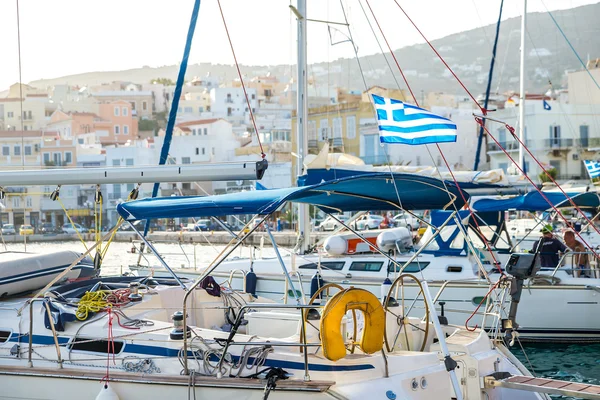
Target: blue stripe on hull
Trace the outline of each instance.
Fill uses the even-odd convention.
[[[124,343],[124,351],[120,356],[129,355],[163,356],[166,357],[178,357],[179,349],[145,345]],[[330,365],[309,363],[309,369],[313,371],[338,372],[367,370],[376,368],[370,364],[348,365]],[[304,362],[287,361],[283,360],[267,359],[264,366],[269,367],[278,367],[286,369],[304,370]],[[40,335],[33,335],[33,344],[44,345],[50,345],[54,344],[54,340],[52,336]],[[59,345],[66,346],[69,342],[69,338],[58,336]],[[28,335],[24,334],[20,339],[21,344],[28,342]],[[14,343],[18,341],[16,337],[12,337],[8,340]],[[255,358],[248,358],[248,364],[252,364]],[[239,361],[239,356],[232,356],[235,362]],[[188,351],[188,356],[193,358],[193,352]],[[215,357],[214,361],[218,360]]]
[[[64,266],[55,267],[47,269],[41,270],[31,271],[26,273],[15,275],[8,277],[0,279],[0,286],[3,285],[19,282],[31,279],[54,274],[59,273],[66,269],[70,265],[62,265]],[[94,269],[93,265],[87,266],[89,265],[79,265],[73,268],[73,270],[86,270],[89,268]]]

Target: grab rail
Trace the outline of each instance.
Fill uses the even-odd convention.
[[[247,272],[243,270],[239,269],[236,269],[231,271],[228,279],[226,282],[230,289],[234,290],[232,286],[233,279],[236,273],[241,273],[243,282],[242,285],[242,291],[244,291],[246,287],[246,282]]]
[[[594,254],[594,253],[588,251],[584,252],[576,252],[568,251],[561,256],[557,265],[550,276],[554,278],[556,274],[560,268],[564,268],[565,270],[569,270],[573,273],[573,277],[575,277],[574,272],[575,270],[572,259],[576,255],[588,255],[588,262],[591,268],[580,269],[582,270],[576,269],[579,271],[589,271],[593,273],[595,278],[598,278],[598,261]],[[567,264],[563,265],[568,257],[572,258],[571,259],[570,268]]]

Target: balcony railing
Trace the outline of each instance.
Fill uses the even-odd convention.
[[[308,148],[311,149],[317,149],[318,147],[318,140],[314,140],[308,140]]]
[[[600,138],[591,138],[583,139],[579,138],[581,139],[576,139],[574,142],[575,146],[580,147],[584,148],[583,149],[600,147]]]
[[[572,147],[573,147],[573,139],[548,139],[544,140],[544,148],[549,149],[568,149]]]
[[[518,141],[510,140],[512,141],[503,142],[499,142],[500,146],[494,142],[492,142],[488,143],[487,148],[488,151],[502,151],[502,147],[503,148],[508,151],[514,151],[519,149],[519,145],[520,145]],[[525,140],[524,143],[527,147],[531,147],[531,140]]]

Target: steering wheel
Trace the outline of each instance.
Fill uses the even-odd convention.
[[[415,275],[404,273],[397,277],[392,284],[384,302],[384,310],[389,313],[395,316],[397,324],[399,327],[393,339],[394,339],[390,346],[387,334],[387,326],[384,332],[384,341],[388,352],[392,351],[405,325],[410,325],[415,328],[424,332],[423,339],[419,351],[423,351],[426,345],[429,331],[430,315],[429,307],[423,296],[425,308],[425,315],[424,319],[425,325],[425,329],[422,328],[409,322],[408,316],[413,308],[420,295],[423,295],[423,286]],[[408,281],[413,280],[419,288],[419,292],[406,312],[404,293],[404,284],[405,279]],[[397,299],[399,290],[401,290],[401,298],[402,314],[398,315],[390,310],[389,301],[395,291],[396,299]],[[406,338],[406,342],[408,347],[408,336],[405,328],[404,333]],[[408,348],[406,349],[410,351],[412,349]]]

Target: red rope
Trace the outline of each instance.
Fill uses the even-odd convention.
[[[453,173],[447,160],[438,143],[436,145],[438,150],[443,159],[445,164],[453,179],[454,183],[457,187],[465,205],[469,211],[472,218],[475,223],[477,230],[477,232],[484,243],[492,258],[495,266],[502,274],[503,272],[500,264],[497,260],[487,239],[481,229],[474,213],[470,207],[465,195]],[[395,62],[412,97],[415,104],[419,106],[418,101],[407,80],[397,60],[377,19],[370,5],[368,0],[366,2],[385,42]]]
[[[509,130],[512,135],[520,144],[534,160],[543,171],[548,178],[552,181],[568,200],[575,209],[583,216],[590,226],[592,226],[595,231],[600,235],[600,231],[592,222],[582,211],[574,202],[571,197],[567,195],[565,191],[562,188],[554,179],[537,159],[533,155],[526,145],[520,139],[515,133],[515,129],[507,124],[504,125]]]
[[[480,105],[462,82],[434,47],[412,20],[400,5],[397,0],[394,1],[403,13],[418,32],[442,62],[455,78],[458,82],[463,88],[480,109],[483,115],[487,115],[487,110]]]
[[[567,227],[570,223],[566,218],[553,204],[547,197],[534,183],[525,173],[520,166],[500,144],[496,139],[485,126],[482,118],[475,117],[476,122],[481,126],[482,126],[486,133],[503,151],[515,166],[523,175],[536,189],[544,199],[558,215],[560,215],[567,225]],[[600,257],[588,243],[583,238],[580,233],[574,230],[574,232],[582,241],[585,245],[594,255],[596,257],[600,259]],[[513,133],[515,129],[511,127]],[[534,159],[536,158],[532,156]]]
[[[481,306],[486,300],[493,290],[499,285],[500,281],[501,280],[498,280],[481,300],[477,307],[465,322],[465,327],[468,331],[472,332],[475,331],[478,327],[477,323],[474,328],[470,328],[468,325],[469,321],[474,317]]]
[[[379,23],[370,5],[368,0],[366,0],[366,2],[381,33],[387,46],[390,53],[394,60],[409,91],[416,104],[417,104],[416,96],[414,94],[403,72],[403,71],[399,65],[398,61],[395,56]]]
[[[107,346],[107,360],[106,375],[100,381],[105,383],[104,387],[107,388],[110,377],[109,373],[111,349],[112,349],[113,360],[113,364],[116,364],[115,358],[114,343],[114,339],[112,327],[113,325],[113,320],[112,311],[110,307],[106,309],[108,316],[108,323]]]
[[[483,115],[487,115],[487,111],[480,105],[458,77],[435,48],[416,25],[400,5],[397,0],[394,1],[403,13],[438,57],[452,74],[459,83],[475,103],[480,109]],[[505,124],[507,128],[523,147],[549,178],[565,196],[577,211],[581,213],[589,224],[600,234],[600,231],[579,208],[556,181],[552,177],[538,160],[518,137],[514,134],[514,128],[506,124]],[[570,223],[566,219],[543,194],[541,190],[536,186],[509,154],[500,143],[493,138],[487,129],[486,129],[482,119],[476,118],[477,123],[490,135],[507,156],[523,174],[556,212],[560,214],[569,227]],[[592,252],[597,256],[593,250],[585,241],[578,232],[575,232],[577,235]]]
[[[493,260],[494,265],[498,270],[503,275],[503,271],[501,267],[501,263],[496,259],[495,255],[490,246],[489,242],[483,233],[477,219],[466,198],[463,191],[460,186],[452,171],[446,158],[439,145],[440,144],[435,144],[441,156],[457,187],[462,198],[464,203],[468,210],[472,219],[475,223],[477,229],[477,233],[480,235],[480,239],[483,241]],[[460,214],[459,217],[460,220]]]
[[[258,143],[260,148],[262,159],[267,158],[263,148],[255,120],[254,113],[252,109],[246,89],[233,46],[228,29],[221,5],[220,0],[217,1],[222,18],[228,39],[231,48],[235,63],[238,74],[244,93],[253,125],[257,138]]]

